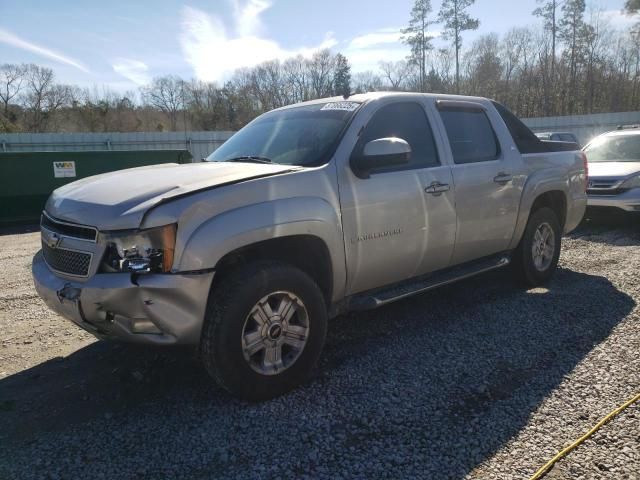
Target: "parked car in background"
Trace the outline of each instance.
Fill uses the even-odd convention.
[[[630,126],[600,135],[587,144],[583,149],[587,156],[589,172],[588,195],[588,206],[606,209],[615,209],[627,212],[640,212],[640,128],[636,126]]]
[[[579,142],[575,134],[568,132],[539,132],[534,134],[542,140],[551,141],[571,142],[576,144],[576,145],[580,146]]]
[[[52,192],[42,216],[42,249],[33,260],[33,275],[38,293],[52,309],[98,337],[161,345],[178,344],[198,346],[203,365],[217,382],[235,395],[254,400],[270,398],[292,389],[307,377],[323,349],[328,318],[352,310],[370,309],[473,275],[511,264],[518,277],[530,287],[549,281],[557,267],[562,235],[577,227],[586,209],[586,163],[582,151],[567,151],[567,144],[541,141],[503,105],[477,97],[382,92],[310,101],[266,113],[245,126],[202,163],[137,168],[80,180]]]

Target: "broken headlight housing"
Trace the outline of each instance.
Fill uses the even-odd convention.
[[[128,272],[140,274],[169,272],[172,268],[175,248],[177,225],[171,224],[165,226],[141,230],[136,230],[105,232],[100,233],[107,245],[107,249],[101,267],[101,272]]]

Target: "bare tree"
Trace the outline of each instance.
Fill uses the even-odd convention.
[[[467,54],[466,63],[468,70],[468,90],[470,94],[487,96],[495,99],[501,92],[503,67],[500,57],[499,39],[496,33],[490,33],[480,37],[475,41]]]
[[[452,71],[454,63],[454,55],[450,49],[442,48],[431,53],[429,61],[430,63],[430,82],[432,90],[444,93],[451,91],[452,79]]]
[[[640,110],[640,34],[611,28],[596,14],[584,19],[584,0],[562,0],[561,17],[557,22],[558,60],[552,75],[553,36],[546,28],[514,28],[501,38],[494,34],[485,34],[462,51],[461,32],[478,24],[464,12],[472,0],[445,0],[443,9],[454,8],[448,24],[451,48],[427,50],[422,75],[418,63],[381,61],[377,72],[351,73],[348,58],[325,49],[308,58],[299,55],[283,61],[272,60],[251,68],[238,69],[222,86],[196,80],[187,83],[178,77],[159,77],[141,91],[142,104],[132,92],[123,95],[104,89],[81,90],[77,87],[57,84],[52,70],[32,65],[12,66],[25,72],[18,92],[16,81],[7,76],[0,86],[0,131],[126,131],[175,129],[182,117],[186,128],[237,130],[266,110],[283,105],[352,91],[361,92],[389,89],[448,93],[461,90],[498,99],[523,117],[557,114]],[[2,114],[2,105],[12,118],[8,122]],[[9,70],[4,65],[0,70],[5,76]],[[634,12],[634,2],[628,2]]]
[[[287,59],[283,65],[283,73],[285,80],[288,84],[291,91],[291,97],[294,102],[299,102],[311,99],[310,73],[308,67],[308,63],[302,55],[299,55],[295,57]]]
[[[332,74],[335,63],[335,59],[329,49],[324,49],[312,55],[308,65],[312,91],[315,98],[320,98],[331,94],[332,90]]]
[[[9,115],[9,103],[20,93],[23,82],[25,78],[26,70],[24,65],[6,64],[0,66],[0,99],[3,103],[3,116],[8,119]]]
[[[186,87],[185,106],[189,114],[192,127],[198,130],[215,130],[225,117],[225,101],[223,89],[218,88],[216,84],[196,80],[192,80]]]
[[[352,81],[355,93],[362,93],[381,90],[383,88],[383,84],[382,80],[379,75],[371,71],[365,71],[356,73],[352,77]]]
[[[182,109],[184,105],[185,87],[185,82],[177,76],[165,76],[154,78],[151,84],[142,88],[141,92],[143,100],[149,105],[162,111],[167,117],[169,121],[171,130],[175,131],[177,127],[178,114]]]
[[[261,64],[252,69],[250,76],[251,80],[252,92],[259,101],[262,109],[264,111],[280,107],[286,104],[285,95],[282,79],[282,70],[279,60],[272,60]]]
[[[386,61],[379,61],[379,67],[385,79],[388,83],[391,90],[401,90],[403,84],[409,75],[410,73],[410,67],[408,61],[401,60],[396,62]],[[422,78],[420,78],[420,86],[426,81]]]
[[[54,84],[54,73],[51,69],[31,64],[26,67],[26,93],[23,97],[23,106],[27,115],[26,123],[29,131],[38,132],[45,131],[50,114],[47,110],[47,97],[49,96]]]
[[[527,29],[517,28],[513,28],[507,32],[501,44],[500,53],[503,67],[504,87],[505,91],[504,93],[505,103],[508,107],[512,103],[511,92],[512,80],[517,73],[521,63],[521,59],[523,55],[525,46],[521,40],[522,36],[528,34]]]

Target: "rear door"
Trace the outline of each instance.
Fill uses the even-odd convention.
[[[489,111],[482,103],[459,101],[441,101],[435,102],[448,140],[452,161],[452,171],[456,197],[457,231],[452,264],[457,264],[503,251],[508,249],[516,223],[519,199],[519,193],[514,186],[514,170],[517,157],[517,152],[510,142],[504,141],[502,146],[493,123],[499,121],[499,116],[493,111]]]

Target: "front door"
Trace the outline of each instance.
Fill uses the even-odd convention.
[[[358,155],[366,143],[380,138],[397,137],[407,141],[413,150],[408,164],[370,172],[369,178],[358,178],[346,163],[340,167],[339,178],[348,278],[347,293],[352,294],[388,284],[443,268],[449,265],[455,239],[456,220],[453,182],[450,166],[442,164],[427,114],[422,103],[395,99],[371,105],[359,114],[369,118],[359,136],[353,155]]]

